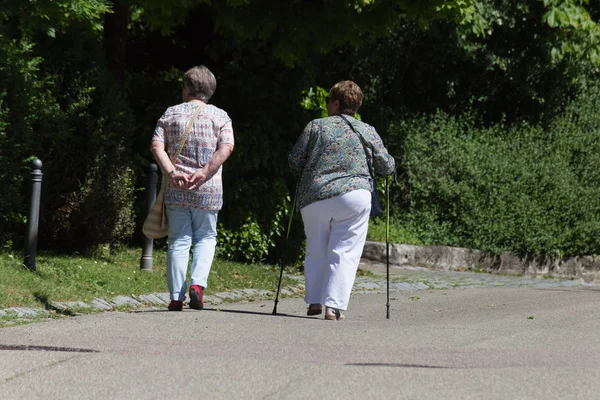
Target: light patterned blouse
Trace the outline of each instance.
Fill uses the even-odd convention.
[[[234,138],[231,120],[226,112],[212,105],[206,105],[198,115],[190,131],[188,139],[174,164],[177,171],[191,174],[201,169],[209,160],[221,144],[234,144]],[[207,181],[202,185],[192,190],[174,187],[169,180],[165,193],[165,204],[177,207],[188,207],[206,210],[220,210],[223,203],[222,167]],[[200,103],[194,102],[187,102],[168,108],[158,122],[152,140],[163,142],[167,153],[170,158],[174,155],[190,120]]]
[[[300,209],[314,202],[338,196],[356,190],[363,189],[373,191],[366,155],[359,138],[340,115],[312,120],[306,127],[297,142],[288,158],[289,163],[292,169],[301,174],[300,182],[298,190],[298,208]],[[344,115],[347,119],[362,136],[365,142],[369,159],[371,160],[374,173],[383,176],[391,174],[395,168],[395,161],[384,146],[382,140],[373,127],[350,116]]]

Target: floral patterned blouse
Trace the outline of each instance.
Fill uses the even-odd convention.
[[[177,170],[189,174],[201,169],[221,144],[234,144],[234,138],[231,120],[226,112],[212,105],[207,104],[202,111],[198,114],[189,134],[187,141],[174,164]],[[220,210],[223,203],[222,166],[209,180],[195,189],[191,190],[174,187],[169,180],[165,193],[165,204],[177,207],[188,207],[206,210]],[[158,121],[152,140],[164,142],[167,154],[171,158],[175,152],[192,116],[200,103],[187,102],[175,106],[169,107]]]
[[[301,174],[300,182],[298,190],[298,208],[300,209],[314,202],[338,196],[355,190],[364,189],[371,192],[373,189],[364,149],[360,139],[341,116],[332,116],[311,121],[306,127],[297,142],[288,158],[289,163],[292,169]],[[356,131],[361,134],[365,142],[369,159],[375,174],[386,176],[392,173],[395,168],[395,161],[384,146],[382,140],[373,127],[350,116],[344,115]]]

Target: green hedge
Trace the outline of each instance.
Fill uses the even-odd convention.
[[[122,91],[103,67],[101,44],[90,31],[74,25],[65,35],[59,35],[53,40],[41,38],[39,43],[17,42],[0,37],[0,85],[5,91],[0,93],[0,185],[3,189],[0,198],[0,221],[3,227],[0,233],[0,247],[22,246],[27,222],[29,177],[32,159],[37,157],[43,161],[43,176],[40,217],[39,247],[57,251],[90,250],[104,244],[121,242],[129,239],[133,231],[133,214],[134,188],[131,155],[133,116],[123,97]]]
[[[500,123],[489,127],[480,126],[474,116],[453,117],[440,113],[433,116],[421,117],[399,123],[393,127],[394,136],[403,138],[403,199],[396,198],[397,202],[409,199],[401,217],[424,243],[430,243],[474,248],[491,251],[509,251],[532,255],[566,256],[600,254],[600,116],[600,92],[594,88],[571,104],[563,114],[554,118],[544,127],[522,124],[510,127]]]

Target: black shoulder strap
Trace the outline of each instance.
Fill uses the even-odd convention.
[[[370,175],[372,179],[375,179],[370,159],[369,159],[367,151],[367,147],[365,143],[364,139],[360,133],[356,131],[352,124],[348,120],[344,115],[340,114],[339,116],[349,125],[352,130],[359,138],[363,147]]]

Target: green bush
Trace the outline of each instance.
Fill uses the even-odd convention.
[[[422,244],[420,240],[406,227],[402,221],[397,218],[391,218],[390,221],[389,232],[389,236],[388,238],[390,243],[397,243],[417,245]],[[370,219],[367,237],[368,241],[386,242],[386,234],[387,226],[385,217],[375,218]]]
[[[269,234],[264,232],[255,220],[249,217],[237,230],[231,230],[225,229],[220,223],[219,228],[219,237],[218,255],[223,258],[231,260],[236,260],[253,263],[263,261],[266,257],[273,242]]]
[[[226,229],[223,224],[219,224],[218,235],[218,255],[223,258],[231,260],[253,263],[265,261],[276,244],[276,238],[280,237],[285,230],[284,223],[284,219],[287,220],[289,209],[289,197],[277,206],[269,225],[264,229],[257,221],[252,210],[249,215],[241,226],[235,229]]]
[[[397,135],[405,137],[403,167],[405,171],[404,182],[408,192],[409,204],[401,218],[424,243],[469,247],[491,251],[513,251],[521,254],[559,256],[593,254],[600,254],[600,174],[597,167],[600,160],[600,94],[596,89],[582,96],[570,106],[564,114],[557,117],[545,128],[524,124],[509,126],[498,124],[488,127],[481,127],[474,116],[451,117],[441,113],[402,122],[394,126]]]
[[[10,246],[14,243],[22,244],[24,240],[26,216],[26,194],[25,179],[31,166],[32,153],[27,154],[24,150],[29,147],[28,141],[31,136],[23,126],[22,121],[35,119],[30,115],[30,108],[37,106],[43,109],[43,87],[41,82],[33,78],[38,70],[41,59],[31,56],[31,44],[27,42],[18,43],[0,36],[0,118],[0,186],[2,190],[0,194],[0,221],[3,228],[0,231],[0,247]],[[41,93],[42,95],[30,99],[22,93]]]
[[[0,215],[8,228],[0,234],[0,244],[12,243],[21,246],[25,230],[28,199],[28,172],[33,158],[40,158],[44,162],[39,232],[39,247],[54,250],[88,250],[107,243],[115,243],[129,238],[133,230],[133,179],[130,167],[133,118],[120,89],[99,62],[102,57],[101,44],[93,33],[74,24],[68,32],[53,39],[41,37],[38,43],[16,42],[0,38],[0,86],[6,89],[0,108],[0,185],[4,188],[0,197]]]

